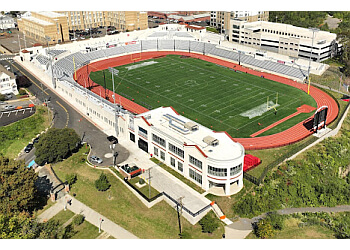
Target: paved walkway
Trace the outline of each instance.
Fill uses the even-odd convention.
[[[237,221],[225,227],[225,233],[226,239],[244,239],[253,229],[252,224],[260,219],[265,217],[267,213],[264,213],[251,219],[245,218],[241,218]],[[341,212],[350,211],[350,205],[341,205],[334,207],[310,207],[292,208],[288,208],[279,210],[275,210],[278,214],[285,215],[296,213],[313,212],[311,213],[320,212]]]
[[[117,239],[139,239],[135,235],[129,232],[123,228],[113,222],[92,209],[85,205],[81,202],[69,195],[66,195],[65,198],[70,199],[72,199],[71,205],[68,205],[67,208],[73,212],[77,214],[82,214],[85,216],[85,220],[86,220],[97,227],[99,227],[100,225],[100,219],[102,218],[103,220],[101,224],[101,230],[103,230]]]
[[[136,144],[123,139],[121,139],[120,143],[129,150],[130,154],[129,158],[124,162],[120,165],[135,163],[139,167],[143,169],[147,169],[151,168],[151,186],[160,192],[164,191],[175,199],[178,199],[179,197],[183,197],[183,203],[185,207],[186,207],[194,213],[211,203],[211,201],[193,189],[153,162],[149,159],[150,157],[147,153],[138,148]],[[148,171],[141,175],[147,180],[148,178]]]
[[[52,218],[58,213],[64,209],[64,205],[67,200],[72,199],[71,205],[67,205],[66,208],[70,210],[76,214],[83,214],[86,220],[98,228],[100,225],[100,218],[104,219],[101,224],[101,230],[118,239],[139,239],[137,237],[123,228],[113,222],[92,209],[82,203],[68,194],[67,194],[59,200],[57,200],[56,204],[51,207],[38,216],[39,222],[46,222]]]

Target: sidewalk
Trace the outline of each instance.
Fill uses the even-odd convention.
[[[69,199],[67,200],[72,199],[71,205],[67,205],[67,209],[68,209],[77,214],[82,214],[85,216],[85,220],[86,220],[97,227],[99,227],[100,225],[100,218],[104,219],[103,220],[101,224],[101,229],[101,230],[106,232],[111,235],[117,239],[137,239],[139,238],[116,224],[95,211],[69,195],[67,195],[62,199],[64,200],[65,198]]]

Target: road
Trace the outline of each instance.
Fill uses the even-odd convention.
[[[28,89],[37,99],[36,104],[39,105],[49,98],[48,106],[51,111],[52,109],[53,119],[53,127],[58,128],[66,128],[64,127],[73,128],[83,140],[91,145],[92,150],[92,154],[97,156],[103,159],[103,163],[98,165],[104,166],[113,164],[113,158],[111,157],[110,142],[106,139],[107,135],[105,134],[91,122],[85,118],[82,114],[72,107],[61,98],[43,84],[35,77],[13,60],[5,60],[0,62],[2,64],[12,65],[10,70],[18,75],[25,75],[32,83]],[[129,152],[119,144],[116,145],[116,150],[119,154],[117,160],[117,164],[126,160],[129,156]],[[20,158],[28,162],[33,159],[34,152],[27,154],[24,153]]]

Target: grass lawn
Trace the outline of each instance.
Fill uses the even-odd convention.
[[[149,197],[149,186],[147,182],[146,181],[145,185],[140,188],[135,184],[138,183],[141,178],[139,177],[134,177],[128,182],[130,183],[142,193],[146,196],[146,197],[151,198],[159,194],[159,192],[151,186],[151,194]]]
[[[80,225],[76,226],[75,224],[74,227],[74,231],[76,231],[76,232],[71,239],[96,239],[100,234],[98,231],[98,227],[95,226],[88,222],[89,221],[84,220],[84,222]]]
[[[100,213],[122,227],[131,232],[140,238],[165,239],[171,239],[178,238],[177,212],[169,204],[163,201],[149,209],[120,181],[108,171],[100,170],[91,168],[84,163],[80,163],[79,159],[87,148],[83,147],[80,151],[64,161],[56,164],[52,167],[60,179],[64,179],[67,173],[77,173],[77,182],[71,187],[71,193],[75,193],[77,199],[96,211]],[[193,226],[186,220],[182,217],[183,228],[191,234],[193,238],[221,238],[224,228],[222,226],[210,235],[201,232],[201,226],[197,224]],[[94,185],[95,180],[98,179],[101,172],[105,173],[111,185],[110,189],[105,192],[101,192],[97,191]]]
[[[296,108],[305,103],[316,108],[316,103],[314,99],[302,91],[293,87],[256,76],[239,72],[201,60],[193,58],[182,58],[178,55],[170,55],[160,58],[147,60],[133,64],[116,67],[119,71],[119,76],[115,77],[115,89],[117,93],[149,109],[153,109],[162,106],[172,106],[181,114],[203,125],[216,131],[226,131],[233,137],[248,137],[253,133],[297,111]],[[277,126],[275,131],[284,130],[305,119],[312,113],[299,115],[290,121]],[[104,87],[103,70],[90,73],[91,79]],[[279,106],[276,116],[273,110],[267,111],[267,100],[271,106],[276,103],[276,98]],[[108,89],[113,89],[111,75],[106,70],[106,84]],[[258,122],[264,125],[259,127]]]
[[[36,114],[24,119],[18,121],[12,124],[0,128],[0,153],[9,158],[16,158],[19,152],[38,134],[49,126],[50,123],[47,108],[40,106],[36,106]]]
[[[65,210],[62,210],[49,220],[54,220],[58,221],[60,226],[61,226],[75,215],[72,211],[68,210],[64,211]]]
[[[279,231],[275,231],[275,232],[274,236],[270,238],[273,239],[336,239],[336,238],[333,231],[327,228],[317,225],[298,227],[298,225],[301,221],[298,219],[294,218],[290,218],[285,221],[285,225],[283,230]],[[252,232],[245,238],[248,239],[257,239],[257,238],[253,232]]]

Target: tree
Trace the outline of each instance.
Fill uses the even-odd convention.
[[[26,88],[30,86],[31,86],[31,82],[26,76],[22,75],[23,76],[18,76],[16,79],[16,84],[18,89],[21,88]]]
[[[60,161],[71,155],[72,151],[77,148],[80,142],[80,139],[77,133],[72,129],[68,128],[60,129],[54,128],[50,128],[46,133],[42,135],[38,143],[35,144],[36,151],[35,153],[36,157],[36,162],[39,164],[46,163],[44,162],[51,163]]]
[[[81,214],[76,215],[73,219],[74,226],[75,225],[77,226],[80,225],[84,222],[85,218],[85,216]]]
[[[205,232],[211,233],[215,231],[219,226],[219,222],[218,222],[217,218],[214,217],[212,213],[207,213],[199,222],[199,223],[202,227],[202,231]]]
[[[59,226],[58,221],[52,220],[46,223],[39,223],[35,217],[29,215],[29,213],[22,212],[11,215],[5,214],[0,214],[0,239],[46,239],[55,239],[59,238],[63,233]]]
[[[96,187],[98,191],[104,191],[108,190],[111,185],[110,185],[106,175],[103,173],[101,173],[100,177],[95,182],[95,187]]]
[[[76,182],[77,178],[77,174],[76,173],[73,173],[66,175],[66,180],[69,185],[70,186],[71,186]]]
[[[0,101],[5,101],[6,99],[5,95],[1,94],[0,95]]]
[[[0,157],[0,213],[2,213],[10,215],[15,212],[30,211],[35,205],[35,196],[37,192],[35,185],[35,181],[37,180],[37,175],[33,168],[26,168],[24,162],[20,161],[10,160],[1,156]]]

